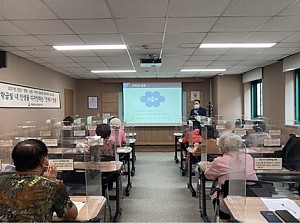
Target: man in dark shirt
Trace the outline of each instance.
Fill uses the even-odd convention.
[[[194,107],[191,111],[190,113],[190,117],[201,116],[206,116],[206,109],[205,109],[201,107],[200,106],[200,100],[197,99],[193,101]]]

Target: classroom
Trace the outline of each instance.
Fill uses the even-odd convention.
[[[181,134],[186,130],[191,133],[193,129],[190,123],[198,120],[201,124],[202,145],[206,145],[208,125],[214,125],[220,134],[227,129],[237,134],[239,128],[234,126],[237,120],[245,122],[239,134],[252,128],[256,120],[263,120],[266,126],[265,132],[279,134],[279,147],[271,135],[270,146],[283,148],[292,134],[300,136],[300,27],[299,22],[300,0],[84,0],[2,0],[0,10],[0,115],[1,119],[0,138],[0,159],[4,164],[3,150],[6,140],[17,137],[22,138],[30,125],[39,130],[50,124],[61,122],[70,115],[88,130],[90,121],[107,120],[112,117],[120,118],[127,137],[126,146],[132,147],[123,160],[127,175],[114,180],[114,191],[120,180],[125,191],[120,202],[109,201],[109,192],[101,188],[100,195],[104,197],[103,203],[106,222],[110,213],[107,203],[111,203],[113,211],[121,210],[119,216],[109,221],[132,222],[173,222],[213,222],[215,214],[209,197],[210,179],[205,180],[206,160],[210,161],[208,151],[202,151],[200,159],[191,155],[189,164],[185,154],[193,154],[182,145]],[[282,175],[292,176],[292,184],[273,173],[272,178],[262,170],[257,170],[258,179],[268,180],[285,193],[284,198],[290,198],[289,193],[299,198],[298,191],[290,189],[299,185],[295,171],[286,172]],[[206,109],[206,115],[197,117],[189,122],[195,99],[200,100],[200,107]],[[230,212],[231,218],[243,222],[251,221],[251,215],[244,208],[239,214]],[[272,157],[256,151],[254,158],[265,158],[260,162],[268,163]],[[170,202],[170,208],[163,207],[164,201],[156,201],[155,198]],[[268,209],[262,205],[257,214],[266,222],[260,212]],[[151,205],[155,215],[144,209]],[[246,194],[241,201],[248,207]],[[166,192],[167,188],[172,188],[174,183],[174,191]],[[179,198],[185,200],[181,205],[177,203]],[[247,153],[253,155],[253,145]],[[171,197],[177,197],[177,202],[171,202]],[[139,209],[138,214],[131,212],[135,208]],[[143,187],[148,188],[149,192],[143,192]],[[167,176],[159,176],[164,170]],[[103,222],[103,209],[100,214]],[[156,202],[162,204],[155,208]],[[128,136],[129,131],[135,136]],[[189,139],[188,144],[195,144]],[[191,165],[187,170],[184,165]],[[190,207],[188,212],[183,207]],[[55,151],[54,154],[65,153]],[[151,176],[152,181],[146,178]]]

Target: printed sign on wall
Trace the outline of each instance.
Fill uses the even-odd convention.
[[[6,83],[0,82],[0,107],[11,107],[18,108],[16,107],[25,108],[61,108],[60,101],[60,94],[57,92],[50,91],[29,87]]]

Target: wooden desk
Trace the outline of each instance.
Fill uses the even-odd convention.
[[[122,212],[120,198],[121,200],[120,191],[120,184],[119,182],[121,174],[122,164],[123,166],[122,162],[119,162],[111,161],[109,162],[101,162],[97,163],[91,162],[74,162],[74,169],[94,169],[99,170],[100,168],[101,173],[104,173],[111,174],[115,173],[117,177],[116,182],[117,180],[116,187],[116,212],[114,217],[114,221],[118,223]]]
[[[273,155],[275,151],[281,150],[283,148],[281,147],[248,147],[250,148],[246,148],[246,153],[250,154],[255,157],[263,157],[267,155]]]
[[[178,163],[179,161],[177,156],[177,152],[181,150],[178,149],[178,139],[182,137],[181,136],[184,134],[182,133],[177,132],[173,133],[174,137],[174,141],[175,139],[174,144],[175,148],[174,153],[175,151],[174,157],[175,163]]]
[[[264,204],[259,197],[236,197],[226,196],[228,197],[224,198],[224,202],[227,207],[230,211],[233,218],[238,221],[241,222],[250,222],[248,223],[258,222],[262,223],[264,222],[268,222],[260,213],[260,211],[266,211],[268,210],[266,206]],[[293,200],[299,205],[300,205],[300,200]],[[240,205],[243,204],[245,205]]]
[[[99,222],[100,220],[100,214],[104,207],[104,212],[105,210],[106,198],[102,196],[87,196],[89,197],[83,196],[72,196],[70,197],[73,202],[82,202],[84,203],[83,207],[79,210],[78,215],[76,219],[76,221],[95,221]],[[64,221],[64,219],[63,218],[59,218],[55,215],[52,220],[55,221]]]
[[[126,194],[126,196],[127,196],[131,195],[129,193],[130,189],[132,186],[132,184],[130,178],[131,174],[130,167],[130,153],[132,152],[132,148],[130,147],[121,147],[117,148],[117,154],[122,154],[126,157],[124,159],[127,163],[127,171],[122,174],[127,175],[128,179],[127,185],[125,190]]]

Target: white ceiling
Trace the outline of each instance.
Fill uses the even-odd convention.
[[[300,51],[300,0],[0,0],[0,49],[7,51],[59,72],[77,79],[116,78],[165,78],[188,77],[210,77],[218,73],[181,73],[180,69],[226,68],[225,74],[240,74],[258,67],[266,66]],[[56,51],[51,45],[73,45],[75,44],[124,44],[128,45],[128,50],[122,50]],[[199,49],[200,43],[251,43],[277,42],[275,46],[269,49]],[[140,58],[144,58],[149,55],[154,55],[162,58],[162,66],[158,68],[140,68]],[[137,73],[105,74],[94,74],[89,71],[98,70],[136,69]]]

